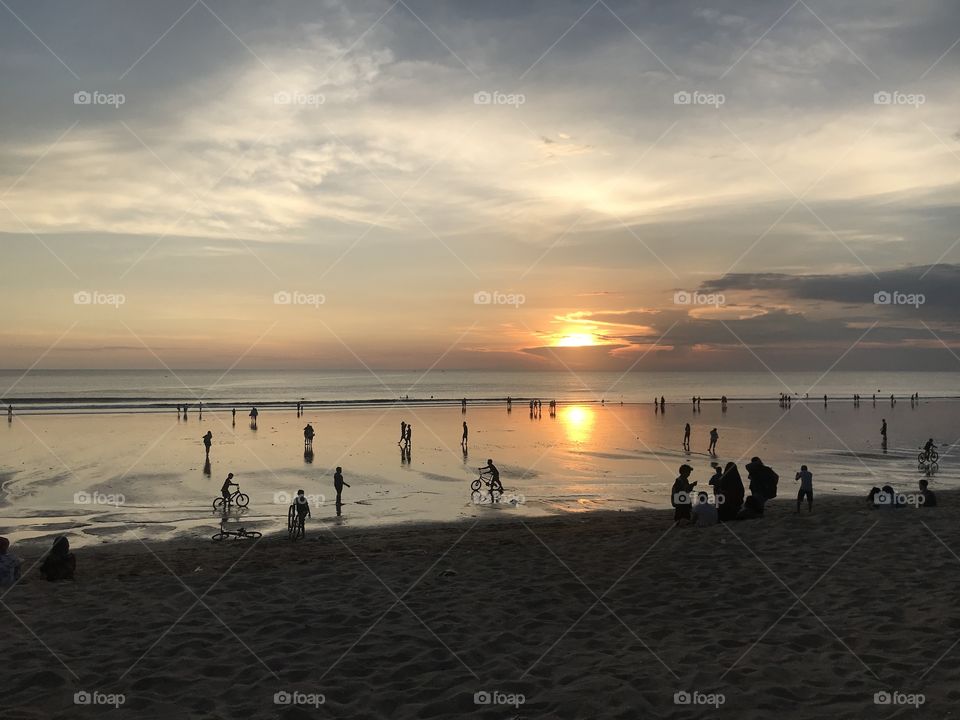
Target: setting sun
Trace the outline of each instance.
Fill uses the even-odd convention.
[[[575,333],[561,336],[556,340],[556,347],[576,347],[593,346],[597,344],[597,339],[593,334],[585,333]]]

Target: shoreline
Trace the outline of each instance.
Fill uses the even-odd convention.
[[[960,562],[943,546],[960,547],[956,492],[941,492],[937,509],[873,510],[862,497],[832,496],[815,502],[813,515],[796,515],[793,497],[773,499],[764,518],[705,528],[673,528],[671,511],[651,509],[542,518],[496,519],[329,531],[307,526],[307,540],[293,544],[283,536],[215,544],[211,541],[127,542],[80,549],[75,582],[49,583],[32,572],[3,599],[13,613],[44,640],[42,646],[20,622],[10,625],[5,718],[22,719],[92,717],[103,710],[73,705],[74,692],[123,693],[126,716],[153,718],[195,716],[316,717],[315,707],[278,708],[272,700],[279,691],[323,695],[324,714],[385,718],[512,717],[693,718],[716,712],[718,718],[766,718],[772,710],[787,718],[876,717],[875,692],[922,693],[925,711],[947,716],[960,694],[954,683],[960,652],[947,652],[960,626],[948,613]],[[475,705],[475,694],[495,691],[524,697],[519,708]],[[718,708],[676,704],[674,695],[685,692],[724,696]]]

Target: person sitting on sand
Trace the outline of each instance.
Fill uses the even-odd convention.
[[[718,512],[719,520],[723,522],[736,519],[744,501],[745,490],[739,470],[736,464],[729,461],[724,468],[722,477],[718,485],[720,493],[718,497]]]
[[[696,481],[690,483],[689,478],[693,468],[686,464],[682,464],[679,469],[679,474],[674,483],[671,490],[671,503],[675,510],[674,519],[675,525],[679,525],[683,521],[689,521],[691,517],[692,500],[690,495],[697,483]]]
[[[76,566],[76,559],[70,551],[68,539],[64,536],[58,536],[54,541],[53,546],[40,567],[40,572],[48,581],[73,580]]]
[[[230,499],[230,487],[235,487],[239,488],[239,484],[231,482],[234,476],[233,473],[229,473],[223,484],[221,488],[221,493],[225,503],[229,503]]]
[[[812,512],[813,495],[812,476],[806,465],[802,465],[799,472],[796,473],[795,481],[800,481],[800,486],[797,497],[797,512],[800,513],[802,501],[806,497],[808,504],[808,512]]]
[[[747,497],[742,508],[741,508],[736,517],[736,520],[745,520],[758,518],[763,516],[764,509],[763,504],[757,496],[752,495]]]
[[[723,470],[719,463],[715,462],[710,462],[711,466],[714,470],[714,474],[708,482],[712,489],[715,497],[719,497],[723,493],[720,489],[720,483],[723,476]]]
[[[697,494],[697,503],[692,507],[693,523],[694,527],[704,527],[714,525],[718,523],[718,512],[716,506],[709,502],[709,497],[708,493],[702,491]]]
[[[887,484],[881,488],[873,487],[867,497],[875,507],[890,508],[897,507],[902,504],[899,497],[894,489],[891,485]]]
[[[20,559],[9,551],[10,541],[5,537],[0,537],[0,588],[10,587],[20,579],[21,575],[21,563]]]
[[[753,457],[746,467],[750,481],[749,488],[753,496],[757,497],[759,501],[763,504],[777,496],[777,487],[779,476],[772,468],[763,464],[762,460],[758,457]]]
[[[929,484],[927,479],[921,479],[919,482],[920,495],[924,499],[920,506],[923,507],[936,507],[937,503],[936,496],[933,491],[929,490],[928,485]]]

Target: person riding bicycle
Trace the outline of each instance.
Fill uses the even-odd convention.
[[[923,450],[929,455],[932,450],[938,448],[931,437],[925,444]]]
[[[232,478],[234,477],[233,473],[229,473],[221,488],[221,493],[225,503],[230,503],[230,486],[237,487],[239,490],[239,484],[232,482]]]
[[[479,468],[481,474],[489,473],[491,486],[497,485],[502,487],[500,480],[500,474],[492,459],[488,459],[486,466]]]
[[[311,516],[309,505],[303,489],[299,489],[294,502],[298,518],[299,525],[302,527],[306,518]]]

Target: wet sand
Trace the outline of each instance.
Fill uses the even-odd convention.
[[[308,521],[308,539],[297,544],[275,537],[217,545],[204,538],[170,543],[134,539],[79,550],[77,581],[52,585],[31,572],[4,597],[5,667],[0,715],[13,719],[103,717],[104,706],[74,706],[76,692],[124,695],[118,718],[278,717],[423,718],[697,718],[951,717],[960,698],[960,618],[955,609],[955,589],[960,576],[958,494],[944,492],[938,508],[872,509],[862,498],[818,498],[813,515],[795,515],[791,494],[773,500],[764,519],[707,528],[672,528],[670,511],[605,512],[530,519],[511,518],[389,528],[323,528]],[[874,694],[924,695],[922,707],[875,705]],[[518,706],[475,705],[475,694],[495,691],[499,700],[525,701]],[[285,692],[318,705],[274,705],[275,694]],[[698,701],[713,700],[719,707],[675,704],[675,694],[687,692]],[[28,550],[25,569],[39,558]]]
[[[935,490],[960,486],[960,473],[945,448],[957,438],[944,436],[960,426],[960,401],[925,401],[918,407],[842,403],[799,405],[785,411],[774,403],[731,403],[725,414],[717,405],[704,405],[698,414],[688,405],[668,405],[664,415],[647,406],[561,405],[553,418],[545,406],[541,417],[530,418],[527,407],[469,407],[465,415],[456,407],[397,407],[322,411],[309,408],[301,419],[293,410],[262,412],[255,431],[242,408],[234,426],[229,413],[190,413],[185,422],[172,413],[17,416],[0,428],[0,533],[19,541],[49,542],[51,535],[68,530],[75,546],[91,545],[122,538],[130,529],[155,540],[209,536],[220,522],[209,505],[229,471],[252,498],[248,511],[232,519],[267,533],[284,529],[289,497],[301,487],[311,497],[315,520],[339,528],[507,516],[512,518],[667,506],[670,486],[681,462],[694,466],[693,478],[704,487],[712,471],[706,449],[710,427],[719,427],[718,462],[745,461],[757,454],[779,472],[787,493],[800,463],[811,466],[818,495],[833,493],[865,494],[870,486],[890,482],[902,489],[914,488],[919,477],[916,449],[931,434],[940,442],[944,457],[930,484]],[[495,508],[470,496],[469,485],[489,456],[497,460],[508,495]],[[336,465],[343,465],[348,484],[342,516],[336,517],[331,476]],[[414,424],[413,448],[408,462],[397,445],[401,419]],[[310,421],[316,430],[312,456],[305,456],[301,429]],[[878,443],[881,419],[888,419],[890,444],[885,453]],[[204,468],[203,433],[214,432],[209,468]],[[466,456],[460,448],[461,422],[468,421],[471,439]],[[692,453],[680,449],[685,422],[692,424]]]

